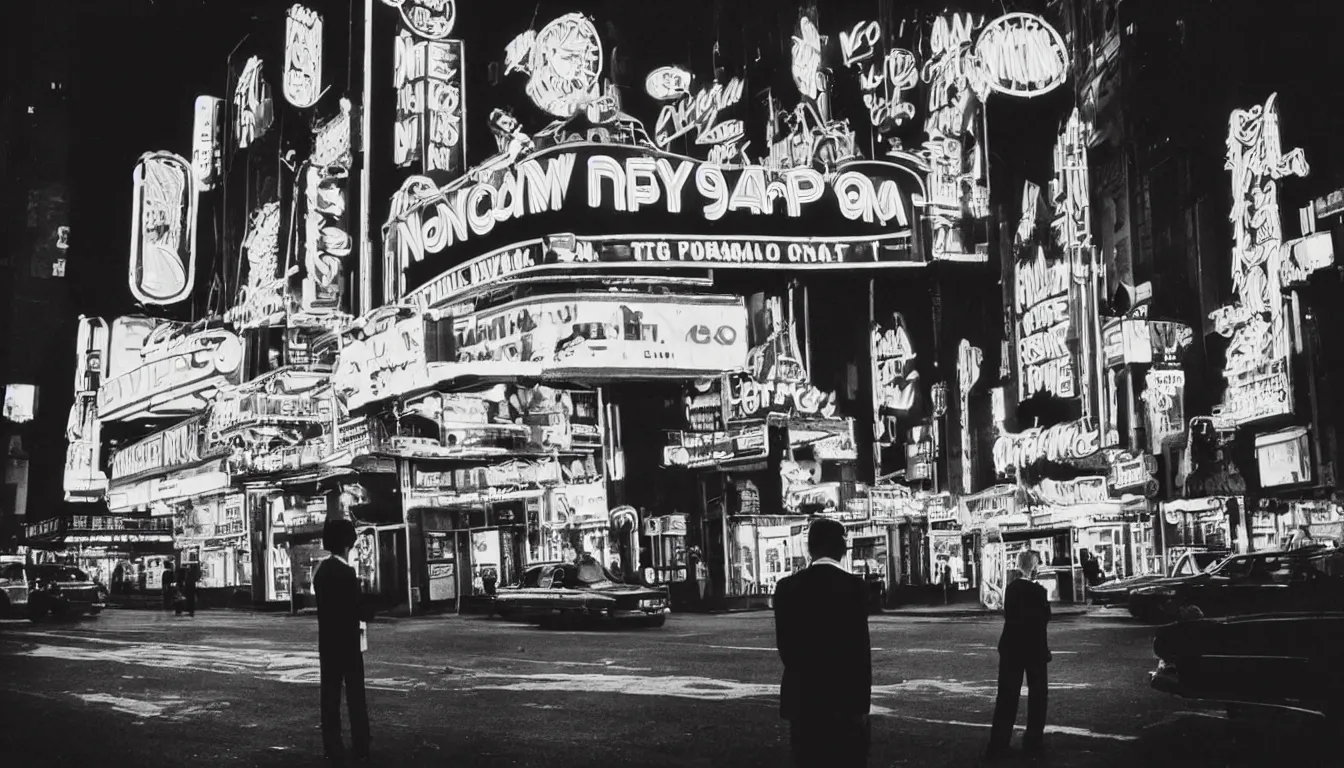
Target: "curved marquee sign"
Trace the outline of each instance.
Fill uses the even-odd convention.
[[[131,250],[129,277],[130,290],[137,301],[149,305],[168,305],[182,301],[190,294],[194,280],[196,241],[196,208],[195,171],[187,160],[168,151],[143,154],[133,173],[133,200]]]
[[[222,329],[210,329],[168,340],[147,349],[140,365],[106,381],[98,391],[97,404],[99,418],[106,422],[131,419],[194,415],[204,410],[221,387],[240,382],[244,346],[238,336]]]
[[[382,0],[385,5],[399,9],[404,25],[419,37],[432,40],[440,40],[448,37],[455,25],[457,13],[456,0]]]
[[[720,232],[729,240],[738,235],[779,239],[845,237],[859,240],[910,234],[916,206],[923,200],[923,183],[917,169],[888,161],[847,162],[827,176],[811,168],[771,169],[760,166],[726,167],[648,148],[574,142],[542,150],[511,167],[483,177],[474,173],[441,188],[425,177],[410,177],[393,199],[391,213],[384,230],[385,263],[390,274],[402,274],[404,290],[417,288],[464,259],[535,237],[563,232],[582,237],[641,234],[651,241]]]

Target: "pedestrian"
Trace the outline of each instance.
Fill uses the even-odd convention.
[[[194,617],[196,608],[197,588],[200,577],[200,567],[198,563],[192,562],[183,567],[182,590],[183,606],[190,616]]]
[[[1037,570],[1037,554],[1024,550],[1018,557],[1018,566],[1021,576],[1006,586],[1004,602],[1004,627],[998,644],[999,658],[998,688],[987,758],[997,759],[1007,756],[1018,708],[1024,674],[1028,689],[1027,725],[1023,741],[1023,754],[1033,757],[1041,756],[1048,699],[1047,663],[1052,659],[1045,632],[1051,615],[1046,589],[1034,581]]]
[[[869,719],[872,677],[866,586],[862,578],[844,571],[839,564],[847,549],[844,526],[836,520],[820,519],[812,523],[807,537],[812,566],[778,581],[773,598],[778,653],[785,668],[780,690],[780,715],[790,723],[790,739],[795,765],[801,768],[816,766],[861,766],[867,763],[870,734]]]
[[[177,595],[176,582],[173,561],[167,560],[164,564],[164,568],[161,578],[161,585],[162,597],[165,611],[175,608]],[[180,609],[176,612],[180,615]]]
[[[370,735],[366,704],[363,653],[367,646],[366,627],[368,617],[356,574],[345,558],[356,540],[355,528],[350,520],[338,519],[325,522],[323,534],[323,547],[332,554],[320,563],[313,578],[319,621],[320,708],[325,758],[333,761],[341,759],[344,751],[340,715],[341,691],[344,686],[351,730],[352,752],[357,759],[368,759]]]

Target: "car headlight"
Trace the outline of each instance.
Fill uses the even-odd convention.
[[[650,598],[640,600],[640,608],[647,609],[661,608],[665,606],[665,598]]]

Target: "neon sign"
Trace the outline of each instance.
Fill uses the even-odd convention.
[[[558,117],[570,117],[600,96],[599,79],[603,66],[603,52],[596,28],[583,14],[571,13],[555,19],[538,32],[530,30],[519,35],[507,45],[505,56],[505,75],[518,70],[530,76],[525,90],[530,99],[542,110]]]
[[[201,420],[198,416],[158,432],[144,439],[120,449],[113,455],[111,465],[111,479],[117,481],[162,474],[174,468],[192,465],[200,462],[202,458],[202,437]]]
[[[688,94],[675,104],[666,105],[662,108],[655,129],[654,142],[663,149],[672,141],[695,130],[695,143],[699,145],[716,145],[740,141],[745,136],[745,125],[742,120],[716,121],[720,113],[741,101],[745,83],[739,78],[733,78],[725,84],[716,83],[692,97]]]
[[[962,225],[968,210],[974,219],[988,216],[988,189],[977,182],[984,182],[984,143],[980,108],[988,90],[975,74],[975,57],[970,40],[977,22],[969,15],[941,16],[935,21],[931,38],[932,55],[924,64],[922,80],[929,85],[928,110],[924,125],[928,138],[924,145],[930,162],[928,212],[933,234],[931,254],[936,260],[985,261],[989,256],[977,253],[964,239]]]
[[[983,350],[973,346],[963,338],[958,346],[958,365],[957,372],[960,398],[959,405],[962,492],[972,491],[973,463],[973,454],[971,444],[969,404],[970,393],[980,377],[983,360]]]
[[[459,41],[416,41],[404,30],[397,36],[394,62],[394,85],[396,89],[396,120],[394,134],[394,164],[403,168],[424,158],[424,171],[443,171],[455,175],[465,168],[464,83],[463,44]]]
[[[1019,400],[1026,400],[1041,391],[1063,399],[1078,395],[1076,372],[1068,342],[1072,326],[1069,299],[1070,275],[1068,263],[1062,259],[1047,262],[1043,249],[1036,247],[1032,259],[1017,265],[1014,271],[1015,283],[1015,308],[1018,315],[1017,336],[1017,356],[1019,368]]]
[[[1069,73],[1068,49],[1059,33],[1039,16],[1026,13],[1008,13],[987,23],[976,44],[976,53],[979,75],[990,89],[1002,94],[1024,97],[1035,97],[1051,92],[1067,80]]]
[[[996,472],[1002,475],[1044,459],[1054,462],[1066,462],[1085,458],[1097,452],[1100,447],[1100,433],[1083,419],[1046,428],[1032,428],[1020,433],[1004,433],[996,441],[993,451]]]
[[[1031,494],[1043,503],[1064,506],[1072,506],[1084,504],[1106,503],[1112,501],[1105,476],[1086,476],[1064,481],[1045,479],[1031,489]]]
[[[798,33],[792,37],[791,58],[791,72],[794,83],[802,95],[808,99],[815,101],[825,88],[825,77],[821,71],[822,57],[822,42],[818,31],[812,20],[805,15],[799,18]]]
[[[238,149],[245,149],[264,136],[273,123],[273,104],[270,86],[262,75],[262,60],[255,56],[248,59],[240,75],[234,91],[233,102],[235,117],[235,141]]]
[[[287,101],[297,108],[308,108],[316,103],[321,93],[321,79],[323,44],[323,19],[317,12],[300,5],[294,5],[287,11],[286,26],[285,64],[282,79],[282,90]]]
[[[1232,221],[1234,232],[1232,274],[1236,303],[1211,313],[1217,333],[1231,338],[1224,369],[1227,386],[1223,403],[1214,409],[1215,415],[1240,425],[1291,412],[1293,407],[1289,359],[1290,351],[1282,290],[1280,266],[1289,258],[1282,237],[1276,182],[1286,176],[1306,176],[1310,170],[1301,148],[1282,153],[1275,94],[1250,110],[1236,110],[1230,115],[1226,165],[1232,176]]]
[[[103,421],[126,420],[136,418],[192,415],[205,409],[209,401],[221,387],[239,383],[243,353],[242,341],[231,332],[217,329],[206,330],[168,339],[159,334],[173,332],[174,326],[170,324],[157,330],[147,342],[141,365],[105,381],[98,393],[98,414]]]
[[[167,305],[182,301],[190,294],[194,280],[196,241],[196,215],[197,195],[194,186],[194,169],[185,159],[168,151],[143,154],[133,173],[133,213],[129,281],[132,294],[142,304]]]
[[[646,92],[653,98],[660,101],[671,101],[683,98],[689,95],[692,77],[689,72],[679,67],[671,66],[665,66],[654,70],[646,77],[645,86]]]
[[[192,164],[198,188],[203,191],[212,189],[218,182],[221,169],[221,152],[223,99],[207,96],[200,96],[195,100],[193,131]]]
[[[869,111],[870,123],[881,131],[888,131],[913,117],[915,112],[914,104],[901,100],[902,93],[912,88],[920,79],[919,68],[914,53],[903,49],[891,49],[881,61],[877,57],[877,46],[881,39],[881,27],[877,21],[858,22],[850,31],[840,33],[839,38],[843,62],[846,67],[858,68],[860,72],[859,80],[864,102]],[[859,66],[865,62],[870,62],[865,69]]]
[[[418,36],[433,40],[446,38],[453,30],[456,20],[456,0],[382,0],[385,5],[399,9],[404,24]]]
[[[916,353],[906,328],[905,318],[900,313],[894,313],[890,327],[885,327],[880,323],[874,323],[870,331],[871,354],[873,362],[874,424],[874,438],[879,444],[889,446],[899,442],[898,419],[908,414],[916,405],[919,393],[919,372],[915,368]]]
[[[793,227],[815,231],[815,226],[805,226],[804,215],[835,209],[846,221],[866,224],[865,229],[890,234],[894,228],[908,229],[913,218],[912,193],[919,183],[913,170],[891,163],[856,163],[844,166],[830,179],[808,167],[774,171],[758,166],[727,168],[657,151],[601,145],[567,145],[543,150],[489,180],[470,183],[470,175],[441,188],[425,177],[412,176],[394,197],[384,239],[389,271],[394,274],[466,240],[489,236],[499,224],[564,210],[564,222],[577,228],[585,222],[602,233],[611,231],[611,213],[637,213],[644,209],[693,217],[685,226],[701,232],[706,221],[743,222],[757,216],[794,220]]]

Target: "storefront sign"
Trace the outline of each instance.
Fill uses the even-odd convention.
[[[1313,459],[1308,432],[1305,427],[1296,427],[1274,433],[1255,436],[1255,450],[1262,488],[1268,488],[1312,483],[1315,478],[1313,470]]]
[[[111,477],[113,481],[118,481],[164,473],[174,468],[193,465],[200,462],[202,455],[202,417],[195,417],[156,433],[140,441],[120,449],[113,455],[111,465]]]
[[[1062,506],[1072,506],[1095,503],[1108,503],[1112,501],[1107,484],[1107,478],[1103,476],[1086,476],[1071,480],[1061,481],[1046,479],[1041,480],[1037,486],[1031,488],[1031,493],[1044,503]]]
[[[654,371],[719,372],[740,369],[747,356],[747,316],[741,300],[714,296],[637,297],[595,293],[574,295],[565,299],[550,297],[524,299],[454,320],[455,362],[535,363],[549,369],[602,369],[614,372],[624,370],[639,376]]]
[[[1017,514],[1018,489],[1017,485],[1000,485],[959,499],[964,512],[963,524],[970,528],[982,528],[991,520],[1004,515]]]
[[[197,188],[202,191],[212,190],[219,181],[221,171],[223,99],[207,96],[197,96],[194,108],[193,138],[191,159]]]
[[[239,383],[243,353],[242,342],[234,333],[219,329],[203,330],[171,338],[165,338],[173,329],[160,326],[146,343],[139,366],[109,379],[98,392],[98,414],[104,422],[147,417],[187,416],[204,410],[215,393],[225,386]]]
[[[497,288],[502,282],[549,275],[610,271],[611,267],[659,270],[678,266],[720,269],[766,270],[809,270],[915,266],[908,232],[864,238],[806,238],[692,235],[653,237],[626,236],[584,237],[560,235],[522,242],[476,257],[443,273],[408,294],[407,299],[423,309],[442,305],[485,287]]]
[[[1183,436],[1186,428],[1183,398],[1184,394],[1185,374],[1183,370],[1177,369],[1166,370],[1153,368],[1146,373],[1146,387],[1141,397],[1146,406],[1147,428],[1150,453],[1160,454],[1166,441]]]
[[[1068,343],[1072,330],[1069,295],[1070,279],[1068,262],[1063,259],[1047,262],[1043,249],[1038,247],[1031,258],[1015,267],[1015,304],[1018,317],[1017,356],[1019,368],[1020,400],[1026,400],[1041,391],[1060,398],[1076,397],[1078,393],[1075,364]]]
[[[733,374],[725,380],[728,391],[728,418],[730,422],[755,421],[773,416],[786,417],[795,415],[803,417],[822,418],[833,418],[837,414],[834,394],[825,393],[805,381],[788,381],[774,380],[762,384],[746,374]]]
[[[1145,486],[1151,478],[1145,457],[1140,456],[1134,458],[1117,462],[1112,465],[1111,483],[1115,491],[1122,491]]]
[[[294,445],[286,445],[247,452],[246,468],[252,473],[263,474],[297,470],[322,464],[332,453],[332,442],[330,437],[322,437]]]
[[[893,524],[907,522],[912,518],[923,514],[923,506],[913,498],[913,492],[906,486],[890,486],[869,486],[868,492],[870,521],[875,524]]]
[[[414,467],[411,479],[412,490],[421,494],[440,494],[446,491],[454,491],[460,493],[476,493],[496,489],[512,489],[556,485],[562,481],[563,475],[560,463],[554,459],[513,460],[494,465],[469,469],[435,470],[425,469],[419,466]]]
[[[989,22],[981,32],[975,48],[980,77],[989,88],[998,93],[1023,97],[1034,97],[1049,93],[1067,81],[1070,71],[1068,49],[1059,33],[1041,17],[1027,13],[1008,13]]]
[[[828,179],[810,167],[773,171],[760,166],[720,166],[640,147],[568,144],[544,149],[487,180],[475,181],[472,173],[442,188],[422,176],[410,177],[394,197],[385,231],[385,260],[391,274],[405,274],[408,289],[420,286],[443,270],[428,258],[469,240],[479,240],[482,251],[520,240],[516,234],[532,228],[534,237],[561,230],[580,236],[603,235],[629,229],[624,216],[643,213],[650,223],[701,234],[708,223],[738,235],[756,234],[777,238],[810,237],[820,230],[844,227],[855,240],[907,231],[914,216],[911,199],[923,182],[913,169],[890,162],[852,162]],[[678,238],[677,234],[655,229],[645,239]],[[642,250],[645,256],[659,260],[657,246]],[[687,260],[695,260],[693,242]]]
[[[993,449],[996,472],[1002,475],[1044,459],[1054,462],[1066,462],[1090,456],[1098,451],[1100,438],[1098,431],[1084,420],[1044,428],[1033,428],[1020,433],[1004,433],[997,440]]]
[[[71,409],[66,433],[67,441],[66,461],[64,470],[63,487],[66,501],[95,501],[106,491],[109,480],[100,467],[102,446],[101,433],[101,423],[96,414],[96,399],[94,393],[82,393],[77,395]]]
[[[375,437],[376,429],[371,417],[362,417],[341,422],[338,426],[335,438],[335,452],[340,453],[348,452],[354,456],[365,455],[372,452],[377,441]]]
[[[330,425],[335,418],[336,406],[332,390],[323,383],[306,391],[287,393],[248,393],[226,390],[221,393],[211,407],[208,425],[208,442],[213,443],[222,442],[243,430],[272,425],[303,425],[307,424]]]
[[[1265,256],[1283,249],[1278,194],[1279,179],[1293,175],[1305,177],[1310,169],[1301,148],[1282,152],[1275,94],[1250,110],[1235,110],[1230,117],[1226,167],[1231,171],[1234,239],[1231,279],[1238,298],[1235,304],[1210,313],[1217,332],[1231,339],[1226,355],[1224,403],[1214,409],[1215,414],[1241,425],[1292,412],[1293,404],[1289,357],[1291,352],[1287,332],[1289,319],[1282,293],[1281,273],[1272,267],[1279,260]]]
[[[384,4],[400,10],[402,20],[406,27],[422,38],[434,40],[446,38],[453,30],[456,20],[456,0],[381,0]]]
[[[131,291],[136,301],[148,305],[170,305],[183,300],[190,294],[194,281],[196,251],[197,195],[193,166],[179,156],[166,151],[143,154],[133,173],[133,212],[129,277]]]
[[[970,14],[948,14],[936,18],[930,36],[930,52],[921,73],[929,97],[924,127],[928,138],[924,145],[929,160],[927,208],[932,230],[931,256],[936,260],[967,261],[986,261],[987,255],[978,252],[977,243],[965,241],[963,221],[987,218],[989,199],[987,181],[968,175],[971,169],[984,168],[987,161],[982,98],[966,98],[971,93],[987,94],[987,87],[981,83],[972,38],[977,22]]]
[[[299,5],[289,7],[286,19],[285,38],[285,62],[282,80],[282,90],[287,101],[297,108],[308,108],[316,103],[321,93],[323,42],[323,19],[317,12]]]
[[[701,468],[729,462],[741,462],[765,459],[768,451],[768,433],[764,424],[736,427],[722,432],[696,433],[676,431],[666,433],[667,443],[663,449],[663,467]]]

